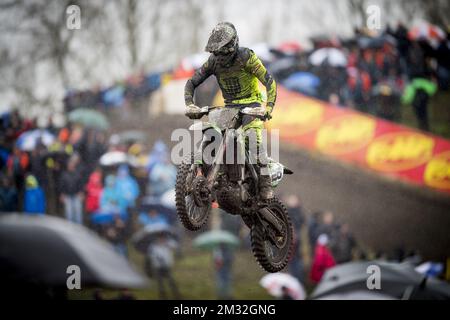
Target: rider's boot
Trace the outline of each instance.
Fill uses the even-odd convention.
[[[269,200],[273,198],[273,190],[271,184],[271,179],[270,175],[266,174],[260,174],[259,178],[259,182],[260,198],[263,200]],[[264,173],[265,170],[260,170]]]

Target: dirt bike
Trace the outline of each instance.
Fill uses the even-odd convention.
[[[251,163],[249,151],[244,145],[242,125],[242,116],[248,115],[264,119],[263,115],[254,113],[255,108],[203,107],[196,113],[195,120],[208,114],[208,122],[195,122],[189,129],[194,130],[201,130],[203,135],[202,142],[198,151],[186,157],[178,167],[176,182],[176,209],[181,221],[185,228],[192,231],[199,230],[207,222],[213,202],[217,202],[220,208],[233,215],[240,215],[245,223],[250,229],[252,250],[255,258],[266,272],[277,272],[283,269],[287,264],[293,249],[293,227],[287,211],[282,202],[276,197],[266,201],[260,200],[258,188],[259,165]],[[284,174],[293,174],[291,170],[281,164],[269,158],[268,169],[272,179],[272,188],[279,184]],[[221,137],[217,151],[213,153],[209,164],[204,163],[202,149],[210,143],[211,137],[210,130],[214,130]],[[231,141],[235,150],[242,150],[245,154],[245,161],[228,164],[224,161]],[[234,152],[235,161],[238,152]]]

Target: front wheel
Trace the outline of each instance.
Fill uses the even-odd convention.
[[[278,272],[285,268],[291,256],[293,248],[293,227],[286,208],[279,199],[274,198],[269,201],[267,208],[278,218],[282,227],[281,233],[276,231],[269,223],[264,223],[258,219],[256,219],[251,228],[251,241],[253,253],[256,259],[263,269],[270,273]]]
[[[211,204],[209,192],[205,188],[206,181],[204,177],[200,175],[197,175],[197,165],[192,165],[194,157],[192,155],[183,160],[178,169],[175,188],[176,198],[176,209],[182,223],[186,229],[194,231],[198,230],[205,225],[208,219],[211,208]]]

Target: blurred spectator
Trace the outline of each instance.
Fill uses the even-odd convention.
[[[59,130],[58,138],[47,148],[46,164],[46,168],[48,179],[48,183],[47,188],[48,196],[51,201],[49,201],[49,211],[57,213],[60,207],[57,199],[60,198],[59,185],[62,173],[66,167],[68,159],[74,154],[73,146],[68,142],[70,135],[70,130],[67,126]]]
[[[294,238],[293,253],[290,261],[288,265],[289,272],[295,277],[302,283],[304,282],[304,270],[302,254],[301,249],[302,232],[301,231],[305,221],[305,218],[300,205],[300,201],[297,196],[292,194],[286,197],[285,201],[289,215],[291,218],[294,228]]]
[[[344,224],[340,226],[338,235],[332,245],[332,252],[337,264],[344,263],[351,261],[353,257],[353,251],[356,246],[356,242],[352,234],[350,233],[348,224]]]
[[[138,184],[139,188],[141,194],[147,194],[146,190],[148,181],[148,175],[146,165],[148,161],[148,155],[144,151],[144,146],[140,143],[133,143],[128,149],[127,153],[128,153],[136,164],[133,169],[133,176],[135,177]]]
[[[435,83],[425,78],[419,78],[414,78],[410,84],[405,88],[402,98],[402,102],[405,104],[412,104],[417,118],[419,123],[419,127],[423,130],[429,130],[428,111],[428,107],[429,97],[435,94],[437,90],[437,87]]]
[[[308,228],[309,244],[310,248],[314,248],[318,237],[320,234],[319,226],[321,222],[322,218],[322,212],[317,211],[312,214],[312,215],[309,220],[308,224]],[[312,249],[311,251],[311,255],[315,254],[314,253]]]
[[[216,272],[216,276],[217,292],[218,299],[223,299],[227,300],[232,298],[232,267],[234,260],[234,251],[230,246],[222,244],[216,247],[213,252],[213,258]]]
[[[177,285],[172,275],[172,270],[174,263],[174,254],[173,252],[177,244],[174,241],[170,240],[163,236],[159,236],[156,242],[150,245],[148,249],[148,257],[150,261],[153,273],[156,279],[158,285],[159,299],[167,299],[167,296],[165,286],[166,281],[172,292],[174,299],[180,299],[180,296]]]
[[[163,162],[167,159],[168,155],[168,148],[164,142],[160,140],[157,140],[154,145],[150,153],[149,153],[147,169],[149,173],[150,173],[153,168],[154,165],[158,163]]]
[[[86,195],[85,202],[85,209],[86,213],[90,214],[99,210],[100,208],[100,200],[103,189],[102,179],[102,175],[101,171],[98,167],[90,176],[87,184],[85,188]]]
[[[25,175],[29,167],[29,157],[27,153],[22,151],[14,145],[12,152],[9,156],[7,162],[8,173],[14,180],[14,182],[18,190],[19,194],[23,192]]]
[[[86,172],[90,173],[95,167],[99,159],[106,151],[106,147],[104,143],[102,134],[92,129],[88,129],[90,130],[86,130],[78,144],[77,147],[82,159],[82,163],[86,166]]]
[[[213,205],[213,209],[218,211],[220,215],[220,229],[225,230],[230,232],[237,237],[239,237],[242,225],[242,219],[238,216],[232,215],[221,209],[219,207],[215,208],[214,209],[215,205]]]
[[[413,101],[412,104],[413,107],[419,124],[419,128],[426,131],[429,131],[429,124],[428,109],[429,95],[422,89],[418,89],[416,93]]]
[[[318,229],[318,234],[325,234],[327,235],[329,240],[332,242],[337,238],[338,230],[338,226],[335,222],[334,219],[334,215],[331,211],[327,211],[323,213],[321,224],[320,222]]]
[[[117,191],[124,199],[126,208],[130,208],[135,206],[135,202],[139,194],[139,187],[135,179],[130,175],[128,165],[121,165],[118,169],[117,173],[116,184]]]
[[[33,176],[35,176],[41,186],[46,189],[48,182],[46,166],[47,151],[45,146],[39,142],[31,152],[30,163],[30,171]]]
[[[448,90],[450,85],[450,32],[447,30],[447,35],[445,40],[441,41],[436,51],[436,58],[438,66],[437,69],[437,76],[440,90]]]
[[[44,191],[39,186],[37,179],[32,175],[28,175],[26,179],[26,188],[24,198],[24,212],[34,214],[44,214],[46,210],[46,203]]]
[[[375,114],[379,117],[392,121],[399,121],[401,117],[400,102],[401,90],[402,82],[392,74],[396,71],[391,70],[392,76],[380,82],[372,91],[373,96],[376,107]]]
[[[122,214],[126,213],[126,201],[124,197],[120,194],[116,185],[116,177],[113,175],[108,175],[105,180],[105,185],[103,190],[101,194],[100,203],[100,212],[108,212],[116,214]]]
[[[128,249],[126,243],[126,235],[127,231],[126,228],[126,224],[120,217],[116,216],[112,224],[107,224],[103,233],[105,238],[112,243],[117,252],[125,257],[128,257]]]
[[[155,163],[150,172],[149,179],[150,183],[149,188],[151,195],[158,197],[165,193],[167,191],[174,188],[175,184],[176,176],[176,167],[172,164],[168,158],[163,161],[164,162],[159,162]]]
[[[12,180],[8,176],[3,174],[0,178],[0,212],[13,212],[18,211],[18,194]]]
[[[428,67],[427,66],[425,57],[425,53],[421,44],[417,41],[413,41],[408,51],[408,75],[410,79],[421,77],[427,77],[429,73]]]
[[[331,252],[328,247],[329,241],[329,237],[325,234],[321,234],[318,238],[317,243],[315,249],[314,257],[311,269],[310,277],[313,282],[316,283],[320,282],[321,279],[326,270],[336,265],[336,263]]]
[[[61,194],[60,199],[64,206],[64,210],[66,219],[72,222],[82,224],[83,222],[82,202],[83,196],[83,189],[82,178],[80,172],[78,168],[78,157],[71,157],[67,165],[67,169],[62,174],[59,183],[59,190]]]
[[[408,69],[407,65],[407,61],[408,53],[410,45],[410,42],[408,38],[408,31],[406,27],[401,23],[399,23],[397,27],[397,30],[393,32],[393,36],[394,36],[397,42],[397,48],[399,56],[399,61],[401,72],[406,75]]]
[[[353,67],[348,69],[347,92],[348,98],[354,107],[358,110],[364,112],[368,112],[368,103],[372,86],[370,76],[366,71]]]

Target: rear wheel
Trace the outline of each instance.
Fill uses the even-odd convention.
[[[176,205],[177,213],[184,227],[192,231],[198,230],[205,225],[209,217],[211,206],[211,202],[209,197],[209,193],[206,188],[206,179],[201,175],[197,175],[198,165],[192,165],[194,156],[190,154],[180,165],[178,169],[175,188],[176,198]]]
[[[287,210],[280,200],[274,198],[269,200],[267,208],[277,217],[282,227],[281,233],[279,232],[268,223],[263,223],[258,219],[254,219],[251,229],[251,240],[253,253],[256,259],[263,269],[271,273],[280,271],[286,267],[291,256],[293,248],[293,227],[290,219]]]

